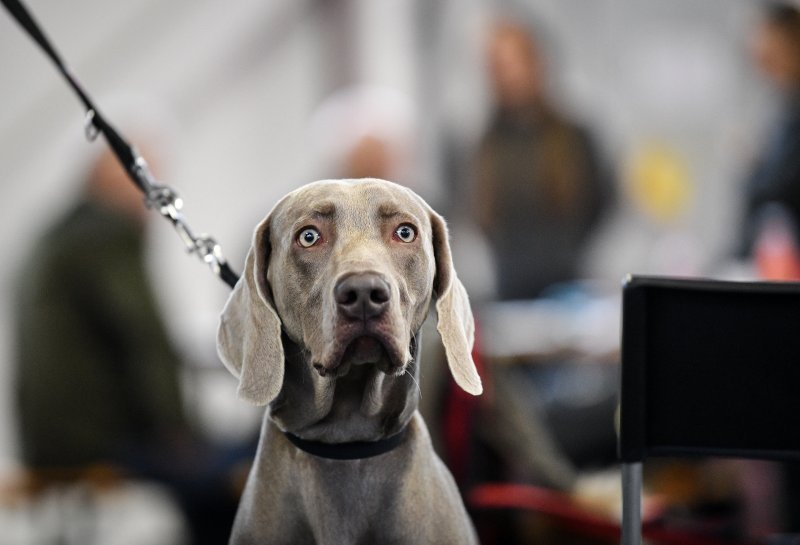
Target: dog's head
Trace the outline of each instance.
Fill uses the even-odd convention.
[[[239,396],[258,405],[270,403],[281,390],[284,373],[282,331],[308,354],[309,362],[321,376],[337,377],[347,373],[352,365],[374,365],[387,374],[402,374],[415,355],[415,336],[426,317],[432,300],[436,301],[438,324],[450,369],[458,385],[470,394],[479,395],[483,389],[471,357],[474,325],[466,293],[453,268],[445,221],[410,189],[378,179],[315,182],[286,195],[256,229],[243,274],[223,310],[217,339],[220,358],[239,380]]]

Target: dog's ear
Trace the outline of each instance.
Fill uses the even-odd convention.
[[[443,342],[449,367],[456,383],[464,390],[473,395],[479,395],[483,392],[482,384],[471,355],[474,339],[474,322],[466,290],[458,278],[454,269],[450,249],[448,232],[444,219],[437,213],[431,210],[430,213],[436,270],[434,285],[434,295],[437,299],[436,306],[438,317],[437,327]]]
[[[269,231],[270,217],[267,217],[255,230],[251,247],[247,256],[243,273],[223,309],[217,334],[217,352],[225,365],[239,380],[238,397],[256,405],[266,405],[277,397],[282,387],[284,375],[284,353],[281,338],[281,322],[276,312],[267,283],[266,276],[270,250]]]

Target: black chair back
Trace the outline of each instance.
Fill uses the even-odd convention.
[[[712,456],[786,460],[800,460],[800,283],[733,282],[645,277],[630,277],[623,289],[621,392],[619,453],[623,466],[623,543],[638,543],[639,505],[642,463],[648,456]]]

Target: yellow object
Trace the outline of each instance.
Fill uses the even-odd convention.
[[[668,222],[676,219],[686,211],[692,196],[692,189],[686,163],[676,151],[663,144],[649,144],[635,154],[629,169],[628,188],[631,197],[636,206],[652,219],[662,222]]]

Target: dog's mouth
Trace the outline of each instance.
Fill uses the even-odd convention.
[[[342,358],[342,363],[350,363],[351,365],[376,364],[383,360],[389,359],[386,348],[383,343],[376,338],[369,336],[361,336],[354,339],[347,345]]]
[[[382,372],[392,375],[402,373],[408,363],[406,353],[388,339],[377,333],[361,333],[353,334],[350,338],[341,339],[328,364],[314,363],[314,367],[321,376],[341,377],[347,374],[353,366],[373,365]]]

